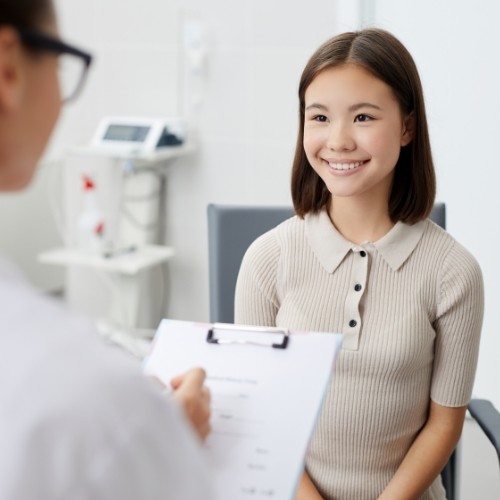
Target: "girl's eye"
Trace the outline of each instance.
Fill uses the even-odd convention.
[[[314,121],[322,122],[326,122],[327,120],[326,116],[322,115],[317,115],[313,117]]]
[[[355,117],[355,122],[367,122],[371,120],[373,118],[368,115],[364,114],[360,114]]]

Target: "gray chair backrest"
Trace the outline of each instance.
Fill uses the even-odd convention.
[[[209,271],[210,321],[230,323],[234,322],[234,296],[237,277],[243,256],[250,244],[259,236],[295,214],[292,207],[250,206],[220,205],[210,204],[207,209],[208,223]]]
[[[444,229],[446,229],[446,207],[445,203],[439,202],[440,203],[435,203],[432,211],[429,217],[431,220]]]
[[[293,208],[280,206],[245,206],[209,204],[207,209],[208,223],[210,322],[234,322],[234,296],[237,277],[243,256],[250,244],[259,236],[295,214]],[[445,203],[436,203],[430,218],[445,229]]]

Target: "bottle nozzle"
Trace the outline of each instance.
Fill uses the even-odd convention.
[[[83,175],[83,186],[84,190],[90,190],[95,188],[95,184],[93,180],[88,176],[87,175]]]

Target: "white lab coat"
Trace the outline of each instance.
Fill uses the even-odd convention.
[[[180,409],[166,399],[154,385],[142,375],[139,363],[115,347],[105,345],[89,323],[70,314],[63,306],[32,290],[9,265],[0,260],[0,500],[101,500],[205,500],[210,498],[208,475],[197,439],[185,423]]]

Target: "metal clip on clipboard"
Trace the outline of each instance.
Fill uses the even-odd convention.
[[[273,327],[263,327],[241,326],[231,324],[219,323],[214,323],[207,333],[206,342],[213,344],[234,344],[253,345],[266,347],[270,347],[278,349],[286,349],[289,339],[289,333],[288,329]],[[268,343],[256,340],[238,339],[216,338],[214,332],[216,330],[236,331],[235,330],[247,332],[279,334],[283,335],[283,340],[279,343]]]

